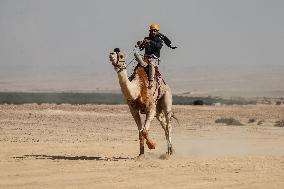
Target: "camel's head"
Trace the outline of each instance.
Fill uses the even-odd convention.
[[[109,54],[109,58],[116,71],[119,72],[125,69],[126,69],[126,63],[125,65],[126,59],[126,55],[124,53],[120,52],[121,51],[117,48],[115,48],[114,51]]]

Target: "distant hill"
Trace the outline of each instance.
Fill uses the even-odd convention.
[[[126,104],[125,100],[121,93],[72,93],[68,92],[54,93],[46,93],[40,92],[42,93],[29,92],[31,93],[25,92],[0,92],[0,104],[16,104],[35,103],[39,104],[46,103],[65,104],[63,103],[70,104]],[[207,105],[211,105],[215,103],[230,104],[254,104],[257,102],[254,100],[247,100],[242,98],[232,99],[224,99],[216,97],[193,97],[181,96],[173,95],[173,104],[180,105],[191,105],[195,103],[195,101],[202,101],[202,103]]]

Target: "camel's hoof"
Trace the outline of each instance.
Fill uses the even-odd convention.
[[[145,160],[145,155],[143,154],[138,155],[135,159],[134,157],[134,160],[139,161]]]
[[[147,142],[146,140],[146,143],[149,149],[155,149],[156,145],[156,143],[152,141],[148,140]]]

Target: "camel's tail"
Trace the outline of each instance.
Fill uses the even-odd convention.
[[[174,112],[173,111],[171,117],[172,118],[174,118],[177,122],[180,127],[179,119],[175,116]]]

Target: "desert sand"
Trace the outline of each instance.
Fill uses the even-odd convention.
[[[126,105],[78,105],[28,104],[26,105],[0,105],[0,188],[6,189],[15,188],[61,188],[156,188],[160,189],[171,188],[239,188],[284,188],[284,128],[273,126],[276,121],[284,119],[284,106],[267,105],[221,106],[217,107],[211,106],[173,106],[180,123],[173,120],[173,141],[176,153],[169,159],[165,159],[166,145],[164,134],[157,120],[153,121],[149,135],[156,141],[158,147],[154,150],[146,149],[146,156],[144,160],[136,160],[139,150],[138,131]],[[215,119],[232,117],[242,122],[244,126],[230,126],[215,123]],[[247,123],[253,118],[255,122]],[[260,125],[256,124],[260,121],[264,122]]]

